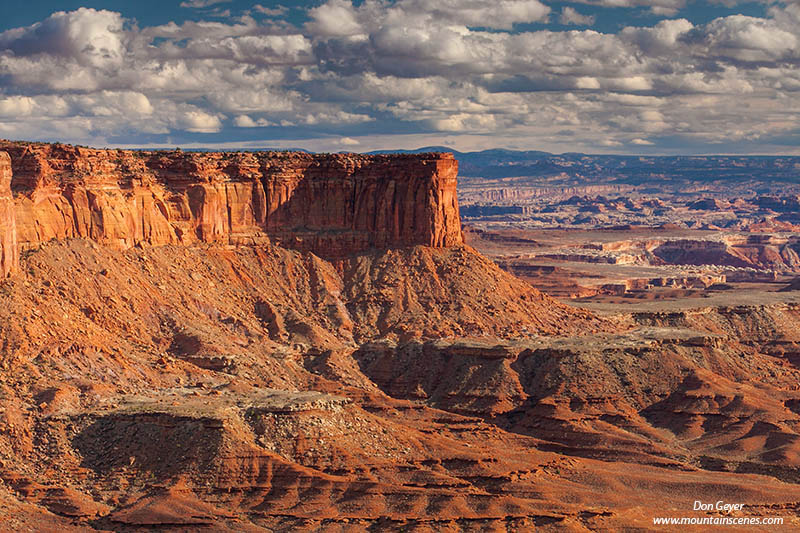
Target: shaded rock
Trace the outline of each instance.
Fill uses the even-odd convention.
[[[114,512],[110,517],[113,522],[129,525],[154,527],[163,526],[211,525],[219,518],[229,514],[200,500],[189,487],[179,484],[167,488],[157,489],[147,496],[124,508]]]
[[[4,277],[17,269],[19,260],[17,242],[16,215],[11,190],[11,182],[12,178],[11,161],[7,153],[0,152],[0,276]]]
[[[788,284],[780,289],[779,288],[779,292],[781,292],[800,291],[800,277],[793,279],[789,284]]]

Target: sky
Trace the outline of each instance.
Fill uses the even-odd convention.
[[[464,151],[498,148],[563,152],[642,154],[800,154],[800,0],[653,0],[585,0],[566,2],[539,0],[285,0],[281,2],[228,0],[65,0],[53,1],[0,2],[0,137],[16,140],[57,141],[101,147],[172,147],[222,149],[302,148],[314,151],[357,151],[445,146]]]

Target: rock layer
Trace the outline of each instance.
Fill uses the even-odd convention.
[[[461,244],[462,240],[456,193],[457,162],[451,154],[396,155],[314,154],[283,152],[236,153],[143,152],[2,141],[0,149],[9,152],[14,173],[13,189],[19,245],[24,249],[35,247],[48,240],[81,237],[122,249],[139,244],[157,245],[208,242],[227,244],[255,243],[270,238],[285,246],[313,252],[324,257],[337,258],[371,249],[421,245],[445,247]]]
[[[99,530],[328,531],[586,531],[649,530],[656,515],[691,511],[693,500],[716,501],[730,493],[748,503],[748,516],[787,516],[786,531],[799,529],[800,421],[798,308],[735,308],[629,317],[640,326],[630,331],[575,335],[605,326],[537,294],[466,247],[393,250],[348,258],[339,268],[314,256],[273,246],[163,246],[120,251],[82,239],[49,243],[24,255],[19,273],[2,284],[0,303],[0,513],[11,530]]]
[[[11,162],[8,154],[0,151],[0,276],[5,277],[18,266],[18,255],[16,222],[14,204],[11,191]]]

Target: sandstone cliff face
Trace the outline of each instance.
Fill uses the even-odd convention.
[[[11,191],[11,162],[8,154],[0,151],[0,276],[5,277],[17,267],[18,261],[17,233],[14,204]]]
[[[282,245],[311,252],[333,259],[369,249],[421,245],[444,247],[462,244],[456,189],[457,161],[449,154],[396,155],[312,154],[280,152],[236,153],[137,152],[2,141],[0,148],[10,154],[14,177],[11,187],[14,194],[18,241],[23,250],[53,239],[84,237],[122,250],[138,244],[158,245],[203,242],[246,244],[272,239]]]

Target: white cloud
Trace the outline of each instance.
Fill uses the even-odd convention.
[[[231,2],[233,0],[187,0],[180,3],[180,7],[198,9],[207,8],[214,5]]]
[[[360,141],[350,137],[344,137],[339,140],[339,144],[346,146],[356,146],[361,144]]]
[[[365,0],[356,6],[349,0],[329,0],[308,11],[309,23],[297,29],[284,21],[243,16],[231,21],[191,21],[139,28],[116,12],[83,8],[72,12],[57,12],[37,24],[0,33],[0,130],[15,136],[81,141],[125,136],[170,135],[179,140],[182,131],[212,135],[234,128],[251,129],[281,124],[288,130],[320,132],[331,146],[346,146],[344,139],[357,139],[363,148],[373,141],[352,134],[354,125],[372,123],[370,131],[422,131],[510,139],[529,139],[528,143],[572,143],[594,147],[611,146],[606,141],[630,147],[635,139],[658,144],[658,135],[683,135],[694,142],[717,142],[726,135],[748,140],[800,130],[800,73],[800,3],[771,4],[768,17],[726,16],[698,26],[684,19],[664,20],[650,27],[628,27],[613,34],[584,29],[568,31],[511,31],[518,23],[547,21],[551,10],[540,1],[416,0]],[[683,2],[615,0],[582,3],[679,9]],[[557,14],[563,23],[590,23],[579,11],[565,6]],[[275,17],[287,14],[285,8],[256,5],[248,12]]]
[[[237,127],[246,128],[253,128],[259,125],[250,117],[246,115],[241,115],[234,118],[234,122]]]
[[[255,87],[248,87],[244,88],[236,88],[212,89],[204,96],[217,109],[227,112],[251,113],[283,111],[292,111],[296,105],[300,105],[301,99],[300,95],[292,91],[284,92],[273,92],[266,88],[262,89]]]
[[[683,36],[687,35],[690,30],[694,29],[694,25],[686,19],[679,19],[675,20],[667,20],[661,21],[652,28],[642,28],[626,27],[620,33],[620,37],[624,40],[638,47],[644,52],[649,55],[655,55],[674,54],[677,52],[676,47],[681,44],[677,41]]]
[[[360,7],[355,7],[350,0],[329,0],[320,6],[310,10],[311,21],[306,28],[311,34],[324,37],[364,36],[383,27],[405,28],[411,30],[427,26],[440,27],[477,27],[510,30],[516,23],[543,22],[548,20],[550,8],[537,0],[497,0],[490,3],[480,0],[440,0],[433,2],[426,0],[398,0],[391,5],[372,0],[367,0]]]
[[[610,78],[604,81],[603,85],[615,91],[631,91],[629,92],[646,91],[652,89],[652,83],[646,76],[630,76],[624,77]]]
[[[72,59],[83,65],[102,67],[112,66],[121,62],[125,45],[122,16],[118,13],[90,8],[81,8],[72,12],[57,11],[43,21],[24,28],[13,29],[0,33],[0,50],[8,50],[19,56],[41,54]]]
[[[35,100],[32,98],[24,96],[11,96],[4,98],[0,98],[0,117],[23,117],[32,114],[36,105]]]
[[[594,16],[580,14],[576,9],[565,5],[562,10],[559,20],[560,23],[566,25],[577,25],[590,26],[596,21]]]
[[[800,58],[798,44],[797,27],[793,28],[794,33],[788,29],[782,29],[776,20],[765,19],[740,15],[735,15],[714,20],[700,30],[694,31],[687,36],[687,42],[702,45],[706,55],[730,58],[735,60],[757,62]]]
[[[280,16],[285,14],[288,12],[288,8],[285,6],[279,5],[273,8],[269,8],[264,6],[260,4],[255,4],[252,8],[254,11],[263,15],[274,17]]]
[[[580,76],[575,81],[575,88],[580,89],[600,89],[600,83],[598,79],[594,77],[588,76]]]
[[[285,64],[293,65],[313,62],[311,51],[311,43],[303,35],[247,35],[243,36],[208,39],[202,38],[193,39],[184,47],[172,47],[163,49],[170,55],[174,57],[204,59],[225,59],[254,65]]]
[[[173,126],[185,131],[197,133],[214,133],[220,131],[222,127],[222,123],[219,117],[197,109],[193,109],[184,111],[178,115],[174,121]]]
[[[647,7],[655,14],[660,15],[673,15],[686,6],[686,0],[574,0],[580,3],[612,8],[617,7],[636,7],[640,6]]]
[[[665,99],[653,96],[613,93],[614,92],[603,95],[602,99],[606,102],[610,102],[627,106],[637,106],[658,107],[666,104]]]
[[[497,125],[497,120],[494,115],[480,114],[458,113],[442,118],[428,120],[428,124],[437,131],[460,132],[493,131]]]
[[[319,112],[309,113],[300,118],[300,122],[308,125],[331,124],[354,124],[368,122],[374,120],[371,116],[364,114],[350,113],[342,111],[317,111]]]
[[[247,115],[240,115],[234,118],[234,123],[237,127],[244,128],[250,128],[261,127],[274,126],[275,124],[266,119],[262,118],[255,120]]]
[[[427,0],[401,0],[396,6],[408,13],[428,13],[436,20],[444,20],[453,23],[471,27],[483,27],[510,30],[515,23],[542,22],[546,21],[551,9],[537,0],[496,0],[490,3],[480,0],[440,0],[436,2],[431,2]]]
[[[611,147],[618,147],[623,145],[623,143],[622,142],[611,139],[604,139],[599,142],[600,146]]]
[[[309,11],[311,21],[307,26],[310,32],[315,35],[326,37],[355,35],[363,32],[364,29],[358,19],[357,13],[350,0],[330,0],[324,4]]]
[[[645,139],[639,138],[635,138],[630,141],[630,143],[634,145],[645,146],[652,146],[656,144],[651,141]]]
[[[103,91],[92,94],[76,95],[69,95],[62,98],[70,106],[72,111],[85,116],[114,116],[121,117],[148,116],[154,114],[154,108],[147,96],[141,93],[129,91]]]

